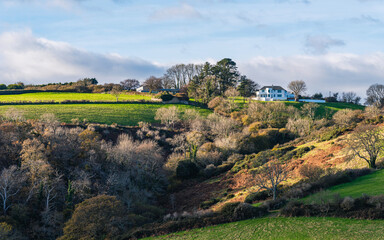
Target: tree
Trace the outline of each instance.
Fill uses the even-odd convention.
[[[312,97],[312,99],[323,99],[323,94],[319,92],[320,93],[315,93]]]
[[[155,91],[163,88],[162,78],[159,78],[152,76],[145,80],[145,83],[144,81],[143,86],[149,89],[149,91]]]
[[[240,75],[237,69],[236,63],[231,59],[229,58],[225,58],[221,60],[213,67],[213,74],[217,77],[219,90],[220,94],[223,95],[226,90],[230,87],[231,87],[235,86],[237,82]]]
[[[374,84],[370,86],[366,92],[367,96],[366,103],[368,105],[374,105],[378,107],[384,107],[384,85],[380,84]]]
[[[357,96],[357,94],[353,92],[343,92],[342,95],[341,100],[342,102],[358,104],[360,102],[361,98]]]
[[[248,98],[255,94],[256,91],[259,86],[259,85],[250,79],[245,76],[241,76],[240,81],[240,83],[237,89],[242,97],[244,98],[244,102],[246,97],[247,98]]]
[[[86,200],[76,206],[76,208],[70,220],[65,224],[63,236],[59,238],[60,240],[81,239],[114,239],[117,235],[121,234],[124,227],[127,224],[128,220],[126,216],[127,212],[123,204],[113,196],[101,195]]]
[[[274,201],[275,200],[277,196],[278,186],[281,182],[286,181],[288,177],[288,172],[285,166],[280,162],[275,159],[272,159],[261,168],[258,174],[255,174],[255,184],[261,189],[265,189],[272,192],[273,196]]]
[[[289,83],[288,88],[289,89],[294,93],[295,97],[295,101],[297,101],[299,100],[299,96],[307,90],[306,83],[304,81],[300,80],[296,80]]]
[[[206,104],[212,99],[216,96],[218,95],[218,81],[219,81],[216,76],[212,75],[203,78],[200,85],[196,90],[198,95],[201,99],[204,104]]]
[[[120,96],[122,93],[122,87],[119,85],[115,85],[110,92],[110,94],[116,98],[116,101],[117,103]]]
[[[127,79],[125,80],[120,82],[120,84],[122,87],[122,89],[130,91],[131,90],[136,90],[139,86],[140,88],[140,82],[138,80],[134,79]]]
[[[174,81],[169,75],[165,74],[162,78],[163,88],[166,89],[171,89],[175,87],[175,83]]]
[[[77,81],[77,85],[78,84],[83,86],[96,85],[98,84],[98,80],[97,82],[96,78],[82,78],[84,79],[80,79]]]
[[[22,187],[22,182],[24,181],[24,177],[19,171],[16,166],[11,166],[11,167],[3,169],[0,175],[0,196],[2,203],[3,214],[6,215],[8,210],[11,206],[10,199],[12,199],[15,195],[19,193],[19,192]]]
[[[363,125],[358,127],[357,127],[355,131],[348,140],[347,142],[351,151],[357,156],[362,159],[365,160],[370,168],[376,168],[376,161],[380,153],[383,152],[384,146],[384,135],[382,130],[378,126],[368,125]]]

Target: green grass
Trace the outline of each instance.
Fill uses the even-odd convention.
[[[36,119],[45,113],[54,113],[58,119],[69,124],[72,119],[78,118],[80,120],[86,119],[92,123],[96,123],[109,124],[116,123],[120,125],[136,126],[141,121],[153,123],[158,122],[154,120],[155,114],[157,109],[163,107],[168,107],[171,105],[153,104],[44,104],[40,105],[15,105],[11,106],[7,105],[0,106],[0,114],[2,114],[9,109],[13,108],[22,111],[27,119]],[[205,116],[212,112],[209,110],[187,105],[176,105],[182,112],[188,109],[195,109],[201,113],[199,114]]]
[[[303,201],[307,203],[316,202],[323,199],[332,199],[332,195],[338,194],[342,197],[348,196],[353,198],[360,197],[364,194],[369,195],[377,195],[384,194],[384,170],[380,170],[371,174],[360,177],[355,180],[351,182],[338,185],[334,186],[330,188],[325,191],[314,194],[303,199]]]
[[[383,239],[384,224],[384,220],[359,220],[335,218],[314,218],[316,217],[306,218],[303,217],[299,218],[265,218],[248,220],[214,226],[182,232],[165,236],[163,236],[147,239],[181,239],[185,240],[192,239],[206,240],[211,239],[236,239],[240,240],[261,239],[279,239],[283,240],[290,239],[357,239],[362,240],[367,239]]]
[[[73,100],[80,101],[84,100],[95,101],[108,101],[115,102],[116,98],[110,94],[106,93],[77,93],[55,92],[40,92],[36,93],[29,93],[9,95],[0,95],[0,102],[9,102],[32,101],[30,102],[48,101],[61,102],[67,100]],[[147,101],[151,100],[152,96],[148,94],[149,95],[133,94],[123,94],[119,96],[119,101],[130,101],[147,100]]]

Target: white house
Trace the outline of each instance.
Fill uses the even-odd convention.
[[[256,92],[256,96],[255,100],[266,101],[286,101],[286,100],[294,98],[294,94],[293,94],[290,92],[279,86],[275,86],[271,85],[273,86],[265,86]]]

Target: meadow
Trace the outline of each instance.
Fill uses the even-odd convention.
[[[39,92],[37,93],[28,93],[8,95],[0,95],[0,102],[21,102],[25,101],[32,102],[42,102],[46,101],[61,102],[69,100],[76,101],[85,101],[83,100],[106,102],[104,101],[116,102],[116,97],[110,94],[106,93],[82,93],[60,92]],[[138,101],[142,100],[149,101],[152,99],[152,95],[148,94],[132,94],[126,93],[128,94],[121,94],[119,97],[119,101]]]
[[[154,120],[157,108],[165,107],[165,105],[153,103],[145,104],[141,104],[136,104],[51,104],[29,105],[12,105],[14,106],[6,105],[0,106],[0,114],[3,114],[10,109],[15,109],[22,112],[27,119],[38,119],[43,113],[53,113],[57,118],[63,122],[70,123],[72,119],[78,118],[81,121],[86,118],[88,122],[104,124],[111,124],[116,123],[120,125],[131,126],[137,126],[140,121],[152,123],[157,123],[158,121]],[[187,105],[176,105],[182,112],[188,109],[196,109],[202,116],[206,116],[211,112],[210,110]],[[170,105],[166,105],[168,108]]]
[[[384,181],[384,170],[380,170],[371,174],[360,177],[355,180],[351,182],[338,185],[331,187],[326,190],[309,196],[303,199],[304,202],[309,203],[327,200],[332,200],[334,195],[339,194],[342,198],[347,196],[355,198],[360,197],[364,194],[369,195],[377,195],[384,194],[384,185],[382,184]]]
[[[383,239],[384,220],[360,220],[336,218],[298,217],[299,218],[262,218],[242,221],[186,231],[159,237],[147,238],[145,239],[178,239],[182,240],[197,239],[201,240],[218,239],[236,239],[240,240],[261,239],[325,239],[357,239],[361,240],[368,239]]]

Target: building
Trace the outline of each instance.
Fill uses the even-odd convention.
[[[294,94],[293,94],[290,92],[289,92],[280,86],[275,86],[271,85],[273,86],[265,86],[262,88],[256,91],[256,96],[255,100],[264,101],[286,101],[290,99],[294,99]]]
[[[168,92],[173,94],[181,92],[180,91],[180,89],[160,89],[152,91],[152,93],[164,92]],[[143,93],[151,91],[149,90],[150,89],[144,86],[141,86],[135,90],[138,92],[143,92]]]

